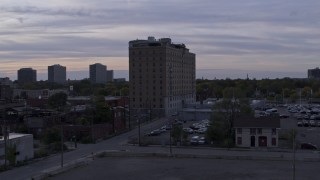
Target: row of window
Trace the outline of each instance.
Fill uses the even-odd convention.
[[[131,54],[134,55],[138,54],[139,55],[145,54],[146,55],[151,54],[155,55],[153,54],[163,54],[163,51],[154,51],[156,50],[148,51],[144,51],[138,50],[140,51],[131,51]],[[183,57],[183,53],[182,52],[168,51],[167,51],[166,55],[178,57]]]
[[[271,144],[272,146],[276,146],[277,144],[277,139],[276,138],[272,138],[271,140]],[[242,137],[237,137],[237,145],[242,145]]]
[[[250,128],[250,135],[261,134],[262,134],[262,128]],[[272,134],[272,135],[276,135],[277,132],[275,128],[273,128],[272,130],[271,128]],[[242,134],[242,128],[237,128],[237,134]]]

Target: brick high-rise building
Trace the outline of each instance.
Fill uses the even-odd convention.
[[[172,43],[170,38],[164,38],[157,40],[153,37],[148,37],[148,40],[134,40],[129,42],[129,68],[130,110],[133,114],[150,112],[154,115],[173,115],[180,111],[185,103],[194,103],[196,100],[196,95],[195,70],[196,66],[195,61],[195,54],[190,52],[189,51],[184,44],[176,44]]]
[[[58,64],[55,65],[49,66],[48,67],[48,82],[53,82],[62,84],[66,83],[66,67],[62,66]]]

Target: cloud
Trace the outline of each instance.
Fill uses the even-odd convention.
[[[128,53],[128,41],[138,38],[143,39],[150,35],[156,36],[156,38],[171,37],[173,42],[184,43],[193,52],[197,54],[198,67],[205,67],[229,69],[235,66],[243,68],[249,67],[253,69],[284,70],[289,67],[294,71],[304,71],[313,66],[318,66],[318,61],[320,54],[320,13],[318,9],[320,1],[314,0],[303,1],[297,0],[271,0],[267,1],[247,0],[240,1],[236,0],[227,1],[223,0],[164,0],[160,1],[144,0],[94,0],[90,1],[84,0],[52,0],[42,1],[6,0],[0,7],[0,61],[8,60],[26,63],[32,60],[47,59],[84,59],[94,57],[106,58],[113,57],[127,59]],[[128,67],[123,63],[122,67]]]

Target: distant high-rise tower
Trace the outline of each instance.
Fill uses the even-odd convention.
[[[93,64],[89,66],[90,81],[93,83],[106,83],[107,81],[107,68],[106,66],[99,63],[95,63],[97,64]]]
[[[130,100],[130,112],[136,113],[147,112],[158,114],[172,115],[180,111],[184,104],[196,102],[195,63],[195,54],[190,52],[189,51],[184,44],[176,44],[172,43],[170,38],[164,38],[157,40],[153,37],[149,37],[148,40],[134,40],[129,42],[129,78]]]
[[[317,68],[313,69],[308,69],[308,78],[311,79],[320,79],[320,70],[318,66]]]
[[[113,82],[114,77],[114,73],[113,70],[107,70],[107,82]]]
[[[61,84],[65,84],[66,82],[66,67],[62,66],[58,64],[50,66],[48,66],[48,82],[53,82]]]
[[[37,80],[37,74],[36,70],[34,70],[31,68],[22,68],[18,70],[18,83],[21,84],[33,82],[36,82]]]

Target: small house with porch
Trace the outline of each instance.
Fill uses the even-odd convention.
[[[236,119],[235,119],[234,123],[235,135],[235,145],[238,147],[278,147],[278,137],[280,126],[280,121],[279,117],[272,116],[270,117],[261,117],[257,118],[253,117],[240,117]]]

